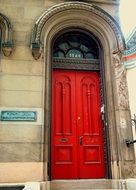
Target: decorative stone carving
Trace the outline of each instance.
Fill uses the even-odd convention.
[[[74,59],[70,59],[64,58],[66,59],[60,59],[54,58],[53,61],[53,68],[66,69],[84,70],[93,70],[97,71],[95,70],[99,71],[100,69],[100,62],[97,58],[97,60],[90,60]]]
[[[132,162],[128,163],[128,162],[124,164],[124,172],[125,178],[135,178],[136,176],[136,164],[135,164]]]
[[[37,61],[40,57],[42,52],[42,48],[40,44],[38,43],[32,43],[31,46],[33,58],[34,57]]]
[[[9,56],[11,53],[13,48],[12,37],[12,27],[10,22],[8,18],[4,15],[0,13],[0,27],[2,31],[2,38],[1,42],[2,40],[1,44],[2,50],[5,56]]]
[[[103,19],[104,22],[108,23],[115,34],[116,37],[119,45],[119,49],[122,50],[123,50],[125,45],[124,40],[124,39],[120,30],[120,28],[114,19],[107,13],[102,9],[94,5],[88,3],[80,2],[64,2],[66,3],[61,3],[56,5],[44,12],[36,22],[33,29],[32,33],[31,42],[31,47],[34,58],[37,59],[41,54],[41,50],[42,44],[40,40],[42,31],[46,22],[53,16],[58,13],[61,12],[68,10],[74,10],[72,9],[79,10],[84,10],[97,15],[98,16]],[[35,44],[35,47],[33,47],[33,44]]]
[[[115,76],[117,88],[118,98],[118,104],[119,108],[124,109],[128,109],[129,107],[128,93],[127,86],[126,76],[126,72],[122,59],[122,52],[118,50],[119,51],[114,51],[113,54],[113,60],[115,71]]]

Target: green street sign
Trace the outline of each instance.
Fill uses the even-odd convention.
[[[25,122],[23,121],[29,122],[33,122],[37,121],[37,112],[35,111],[1,111],[1,121],[21,121]]]

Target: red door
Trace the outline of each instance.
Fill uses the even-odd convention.
[[[76,71],[54,70],[53,73],[53,81],[52,88],[53,86],[52,105],[52,152],[51,171],[52,179],[70,179],[101,178],[105,178],[104,155],[103,138],[102,131],[102,127],[100,111],[100,89],[99,74],[95,72],[81,71]]]

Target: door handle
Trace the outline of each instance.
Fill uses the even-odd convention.
[[[79,144],[82,145],[83,145],[83,137],[81,135],[79,138]]]

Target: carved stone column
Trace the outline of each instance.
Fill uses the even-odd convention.
[[[134,163],[134,152],[133,145],[129,147],[126,146],[126,144],[125,140],[128,139],[132,139],[131,116],[130,118],[129,102],[128,93],[126,77],[126,72],[122,59],[122,52],[118,50],[114,52],[113,53],[113,65],[114,79],[113,81],[114,89],[116,89],[114,92],[115,112],[116,121],[117,141],[118,156],[119,160],[118,160],[120,167],[121,171],[121,178],[126,178],[134,176],[132,168],[132,166]],[[130,174],[131,172],[131,176]]]

